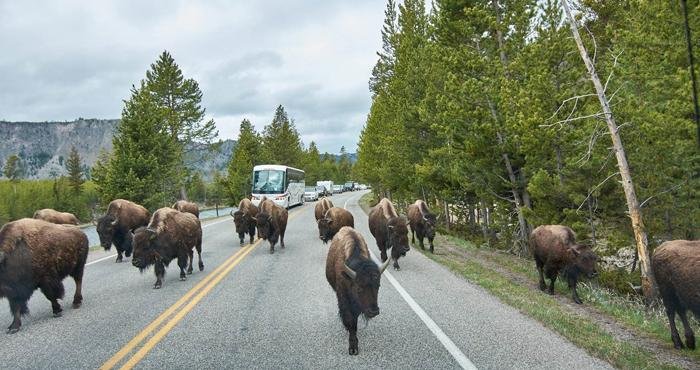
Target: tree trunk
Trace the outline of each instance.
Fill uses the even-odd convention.
[[[598,76],[594,65],[589,57],[579,34],[576,23],[570,11],[567,0],[563,0],[562,4],[570,24],[571,30],[581,56],[586,66],[596,91],[609,129],[615,152],[629,213],[636,242],[642,281],[642,287],[647,305],[657,296],[657,289],[649,257],[647,236],[641,214],[639,205],[623,145],[619,133],[619,129],[616,123],[602,84]]]
[[[594,216],[592,204],[592,197],[589,196],[587,200],[588,210],[589,216],[588,214],[589,224],[591,231],[592,247],[595,248],[597,243],[596,230],[594,222]]]
[[[557,165],[557,172],[559,180],[559,184],[563,187],[564,182],[563,167],[563,158],[560,145],[557,144],[555,148],[556,159]]]
[[[694,65],[694,57],[693,55],[691,33],[688,21],[688,16],[686,0],[680,0],[682,10],[684,17],[684,27],[687,45],[688,56],[692,87],[692,93],[694,108],[694,119],[696,124],[698,145],[700,146],[700,110],[697,93],[697,86]]]

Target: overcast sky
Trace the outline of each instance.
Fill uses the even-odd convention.
[[[338,152],[342,145],[355,152],[359,133],[364,123],[371,101],[367,83],[381,42],[380,35],[385,2],[381,0],[345,0],[186,1],[24,1],[0,0],[0,120],[17,121],[60,121],[78,118],[119,118],[124,99],[128,98],[130,87],[145,77],[145,72],[163,50],[170,51],[186,76],[197,80],[204,94],[203,105],[217,123],[221,138],[236,138],[241,118],[248,117],[258,130],[271,121],[276,106],[281,103],[295,121],[305,145],[314,140],[321,151]]]

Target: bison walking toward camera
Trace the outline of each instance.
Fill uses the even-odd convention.
[[[424,249],[424,238],[428,239],[430,247],[430,252],[434,254],[434,248],[433,241],[435,236],[436,216],[429,211],[426,203],[422,200],[416,200],[415,204],[408,205],[407,214],[412,236],[412,243],[415,243],[415,238],[417,234],[421,249]]]
[[[391,255],[394,262],[393,267],[397,270],[401,269],[398,263],[399,256],[405,256],[409,249],[407,234],[408,233],[407,222],[404,217],[399,217],[393,204],[387,198],[383,198],[369,213],[369,228],[377,243],[378,248],[381,252],[381,258],[383,262],[387,260],[387,250],[391,248]]]
[[[165,207],[156,211],[147,227],[140,227],[133,234],[134,255],[132,261],[132,265],[138,268],[142,272],[150,265],[155,265],[155,274],[157,279],[154,285],[154,289],[161,288],[166,266],[176,257],[180,271],[180,280],[186,280],[186,273],[191,274],[193,270],[194,247],[197,251],[199,260],[199,270],[203,271],[204,267],[201,256],[202,247],[202,233],[200,221],[192,214]]]
[[[88,238],[79,228],[73,226],[59,225],[40,220],[26,218],[5,224],[0,230],[0,296],[8,299],[13,320],[8,329],[9,334],[17,332],[21,325],[21,316],[28,313],[27,301],[38,287],[51,303],[54,317],[61,316],[62,309],[57,300],[64,297],[65,292],[62,280],[69,275],[74,279],[76,286],[73,302],[73,308],[79,308],[82,302],[82,278],[88,251]]]
[[[695,350],[695,337],[687,317],[687,311],[691,311],[700,321],[700,241],[676,240],[664,243],[655,250],[652,259],[652,268],[665,308],[668,318],[673,342],[676,349],[682,349],[683,345],[675,324],[675,315],[678,314],[684,327],[687,348]]]
[[[354,219],[352,214],[343,208],[333,207],[328,209],[324,216],[317,221],[319,232],[319,237],[323,242],[325,244],[333,238],[341,228],[345,226],[354,227]]]
[[[185,212],[190,213],[194,215],[198,218],[199,218],[199,209],[197,204],[192,202],[189,202],[185,200],[180,200],[173,204],[172,208],[181,212]]]
[[[53,209],[48,208],[39,210],[34,213],[33,218],[56,224],[63,224],[78,225],[80,222],[76,216],[71,213],[65,212],[60,212]]]
[[[244,238],[246,233],[248,233],[250,237],[250,244],[253,243],[256,230],[256,217],[258,213],[258,208],[252,204],[251,200],[244,198],[239,203],[237,211],[230,213],[234,220],[235,228],[240,240],[240,245],[244,245]]]
[[[265,199],[260,202],[259,212],[256,219],[259,237],[270,242],[270,254],[274,254],[274,247],[278,240],[280,241],[281,248],[285,248],[284,240],[284,236],[287,224],[288,216],[287,210],[277,205],[272,201],[268,199]]]
[[[317,202],[315,206],[314,211],[315,218],[317,222],[324,217],[326,213],[330,208],[334,207],[333,203],[328,199],[328,198],[324,197]]]
[[[361,234],[350,227],[343,227],[334,237],[328,252],[326,263],[326,278],[331,287],[336,293],[339,312],[342,322],[349,334],[349,355],[358,355],[357,320],[361,314],[369,319],[378,315],[379,311],[377,300],[380,283],[380,276],[389,264],[388,259],[382,266],[378,266],[370,258],[368,248]]]
[[[580,274],[592,278],[597,275],[596,266],[597,257],[589,247],[576,244],[576,234],[569,228],[562,225],[542,225],[533,230],[530,236],[530,247],[533,254],[540,277],[539,286],[542,291],[546,291],[545,276],[550,279],[549,294],[554,295],[554,283],[560,272],[567,281],[569,287],[572,291],[572,298],[578,304],[582,303],[577,293],[576,286]]]
[[[148,225],[150,217],[150,212],[142,206],[127,200],[121,199],[116,199],[109,203],[106,215],[98,219],[96,228],[100,239],[101,246],[106,250],[110,250],[113,243],[117,250],[118,255],[115,262],[122,262],[123,259],[122,254],[129,258],[132,251],[132,231],[139,227]]]

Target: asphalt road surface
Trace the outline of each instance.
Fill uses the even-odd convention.
[[[322,368],[442,369],[455,368],[501,369],[564,368],[610,368],[608,364],[591,357],[571,343],[415,251],[411,251],[401,261],[401,271],[394,271],[390,266],[382,277],[379,298],[380,315],[366,323],[359,321],[359,356],[347,355],[348,336],[339,318],[335,296],[325,279],[325,262],[327,247],[318,240],[313,214],[313,202],[290,210],[285,249],[270,255],[266,241],[240,247],[230,217],[205,223],[203,254],[205,271],[195,271],[185,283],[178,280],[179,272],[175,261],[168,267],[162,290],[151,289],[155,279],[152,269],[140,274],[127,258],[125,263],[114,263],[113,253],[91,252],[85,274],[83,288],[84,303],[81,309],[70,308],[74,287],[73,280],[67,277],[63,317],[53,319],[49,302],[37,290],[29,303],[31,314],[23,319],[22,329],[15,335],[0,334],[0,362],[3,368],[49,369],[106,368],[182,369],[263,368],[317,369]],[[367,217],[356,203],[364,191],[334,195],[331,199],[336,206],[345,207],[353,213],[357,229],[362,233],[375,256],[379,254],[367,225]],[[9,325],[11,318],[8,309],[0,310],[0,324]]]

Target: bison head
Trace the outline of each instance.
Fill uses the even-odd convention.
[[[232,212],[231,214],[233,217],[234,222],[237,234],[245,233],[247,230],[247,225],[246,218],[244,212],[240,211]]]
[[[133,234],[133,252],[132,265],[138,268],[141,272],[161,258],[157,250],[155,241],[157,236],[156,230],[145,227],[139,227]]]
[[[118,222],[118,218],[112,215],[108,214],[98,219],[96,230],[99,236],[101,246],[106,250],[110,250],[113,240],[113,239]]]
[[[388,260],[380,266],[369,260],[360,260],[353,263],[351,261],[352,268],[346,264],[344,266],[344,274],[352,281],[350,292],[352,297],[352,301],[357,303],[362,314],[367,318],[373,318],[379,314],[379,309],[377,299],[381,275],[388,266],[390,259],[386,259]]]
[[[333,236],[332,233],[332,226],[333,220],[328,218],[322,218],[317,221],[319,232],[319,237],[325,245]]]
[[[574,257],[574,265],[577,270],[582,273],[589,278],[594,278],[597,274],[596,265],[597,257],[595,253],[589,247],[580,245],[576,245],[570,248],[570,253],[572,253]]]
[[[407,220],[403,217],[394,217],[390,219],[387,222],[389,246],[396,249],[400,255],[404,256],[409,250]]]
[[[266,240],[271,237],[273,233],[273,229],[271,216],[266,213],[262,212],[257,215],[256,219],[256,223],[258,231],[258,237]]]
[[[427,214],[423,217],[423,221],[425,225],[425,234],[428,238],[430,240],[434,239],[435,235],[436,220],[436,216],[432,214]]]

